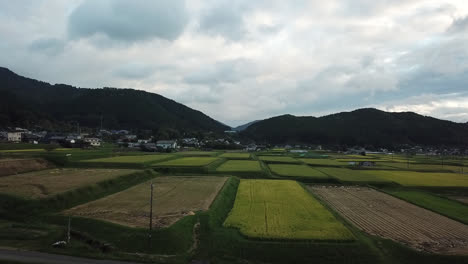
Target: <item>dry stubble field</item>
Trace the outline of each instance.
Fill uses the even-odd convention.
[[[313,186],[309,188],[336,210],[340,214],[349,221],[356,225],[360,229],[372,235],[375,235],[403,243],[418,250],[442,254],[468,254],[468,226],[435,213],[373,189],[360,187]]]
[[[65,168],[58,168],[13,175],[0,177],[0,192],[31,199],[38,198],[43,198],[60,193],[72,190],[81,187],[132,173],[137,172],[137,170],[119,169],[87,169]]]
[[[155,226],[160,227],[169,226],[186,215],[192,214],[196,211],[207,210],[226,180],[226,177],[205,176],[201,177],[192,177],[173,176],[169,177],[159,177],[152,180],[154,184],[153,213],[153,222]],[[150,187],[151,181],[148,181],[123,191],[86,204],[80,205],[64,212],[69,215],[98,219],[132,227],[147,227],[149,223],[150,201]]]

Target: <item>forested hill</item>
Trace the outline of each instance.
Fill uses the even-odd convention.
[[[371,108],[361,109],[350,112],[345,112],[319,117],[299,117],[291,115],[284,115],[264,120],[251,125],[242,134],[261,142],[266,142],[274,144],[300,144],[298,143],[345,145],[349,146],[358,145],[372,145],[376,147],[388,147],[407,144],[432,146],[437,145],[468,146],[468,123],[457,123],[420,115],[412,112],[403,112],[399,113],[387,112]]]
[[[220,132],[230,128],[198,111],[157,94],[131,89],[122,89],[110,88],[94,89],[76,88],[72,86],[60,84],[54,85],[20,76],[5,68],[0,68],[0,127],[12,126],[29,127],[39,126],[48,129],[57,130],[69,126],[76,126],[77,121],[83,127],[98,128],[103,116],[103,127],[109,129],[135,129],[191,131],[197,131],[204,132],[209,131]]]

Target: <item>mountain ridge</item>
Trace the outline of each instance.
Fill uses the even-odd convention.
[[[420,115],[413,112],[387,112],[373,108],[364,108],[346,112],[336,113],[319,117],[307,116],[281,115],[254,123],[241,133],[245,136],[261,142],[266,142],[274,144],[322,144],[351,146],[356,145],[369,145],[381,147],[388,147],[407,144],[414,145],[447,145],[468,146],[468,124],[438,119],[433,117]]]
[[[0,126],[21,126],[28,127],[35,125],[54,130],[61,126],[67,126],[71,122],[78,123],[84,127],[99,127],[103,116],[103,127],[111,129],[140,129],[157,130],[206,131],[221,132],[230,128],[211,118],[200,111],[190,108],[173,100],[155,93],[127,88],[79,88],[64,84],[51,84],[21,76],[6,68],[0,67],[0,122]]]

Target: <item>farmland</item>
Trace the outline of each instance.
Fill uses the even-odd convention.
[[[365,171],[365,174],[372,175],[376,175],[380,178],[390,181],[392,181],[404,186],[425,186],[432,187],[436,186],[447,187],[468,187],[468,178],[465,174],[453,173],[422,172],[404,171],[387,171],[382,170],[378,171]]]
[[[402,199],[410,202],[417,205],[439,213],[464,223],[468,225],[468,206],[461,203],[444,198],[428,193],[420,191],[410,190],[404,190],[401,189],[397,190],[388,190],[387,192]]]
[[[312,159],[308,158],[310,159],[299,159],[303,162],[310,165],[319,166],[343,166],[348,164],[344,162],[340,162],[336,160],[328,159],[322,159],[324,158],[316,159]]]
[[[177,167],[175,166],[188,167],[197,167],[209,165],[211,163],[217,160],[219,158],[211,157],[184,157],[182,158],[176,159],[158,163],[154,164],[157,166],[166,166],[173,167],[171,166]]]
[[[460,172],[464,169],[464,170],[468,171],[468,168],[462,168],[464,167],[451,165],[431,164],[424,164],[412,163],[406,164],[408,163],[390,162],[384,162],[379,164],[391,168],[406,170],[427,171],[443,171]]]
[[[468,254],[468,226],[427,210],[401,200],[373,189],[361,187],[315,186],[310,189],[334,208],[341,215],[360,229],[370,234],[392,239],[392,240],[406,244],[418,250],[444,254]]]
[[[324,168],[318,168],[316,169],[332,177],[338,178],[340,180],[346,182],[393,182],[405,186],[423,186],[432,187],[436,186],[449,187],[454,187],[459,186],[468,187],[468,177],[463,174],[452,173],[432,172],[401,171],[393,170],[355,170],[343,168]]]
[[[210,176],[200,177],[190,177],[175,176],[171,177],[159,177],[152,181],[154,184],[154,194],[153,223],[158,227],[169,226],[186,215],[192,214],[197,211],[208,209],[216,195],[223,185],[227,178]],[[81,205],[65,211],[65,214],[69,215],[99,219],[127,226],[136,227],[147,227],[149,222],[148,218],[150,207],[149,203],[150,197],[150,186],[151,182],[146,182],[120,192],[92,202]]]
[[[59,168],[26,173],[2,177],[0,177],[0,192],[31,199],[36,198],[43,198],[64,192],[72,190],[76,188],[92,184],[124,175],[136,172],[136,170],[110,169],[85,169]]]
[[[292,181],[274,180],[241,180],[233,209],[224,223],[224,226],[238,228],[241,233],[249,237],[276,239],[295,239],[318,240],[353,240],[351,232],[326,209],[296,182]]]
[[[85,160],[82,162],[95,163],[133,163],[138,164],[149,163],[153,163],[174,157],[174,155],[164,154],[159,154],[157,155],[148,155],[126,156],[120,156],[105,158],[93,159],[89,160]]]
[[[250,158],[250,154],[248,153],[238,153],[232,152],[234,153],[225,153],[219,156],[220,157],[230,159],[248,159]]]
[[[344,182],[388,182],[388,180],[381,178],[377,176],[380,171],[351,170],[353,169],[341,168],[321,167],[316,169],[322,172],[330,176],[330,177],[334,177]]]
[[[10,175],[15,174],[22,173],[30,171],[40,170],[49,168],[54,167],[52,164],[42,159],[0,159],[0,176]]]
[[[272,172],[281,176],[294,176],[301,177],[322,178],[328,178],[328,176],[318,170],[315,169],[305,165],[280,164],[271,164],[267,166],[269,166]]]
[[[299,161],[291,157],[283,156],[259,156],[259,159],[268,163],[299,163]]]
[[[216,171],[221,172],[261,172],[262,170],[258,161],[240,160],[228,160],[216,169]]]
[[[188,156],[214,156],[218,154],[217,152],[207,151],[183,151],[178,153],[179,155]]]

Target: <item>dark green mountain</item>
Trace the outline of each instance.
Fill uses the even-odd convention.
[[[468,125],[464,123],[457,123],[420,115],[410,112],[393,113],[369,108],[318,117],[299,117],[291,115],[284,115],[260,121],[249,126],[242,134],[257,141],[275,144],[298,144],[302,143],[309,144],[345,145],[349,146],[358,145],[371,145],[377,147],[388,147],[407,144],[433,146],[439,145],[460,146],[468,146]]]
[[[60,84],[54,85],[20,76],[5,68],[0,68],[0,127],[14,126],[29,127],[39,126],[46,129],[59,130],[69,127],[76,127],[77,121],[81,127],[95,128],[100,127],[102,115],[103,127],[109,129],[135,129],[156,131],[161,130],[175,130],[180,131],[221,132],[230,128],[198,111],[157,94],[131,89],[120,89],[112,88],[94,89],[76,88],[72,86]]]

